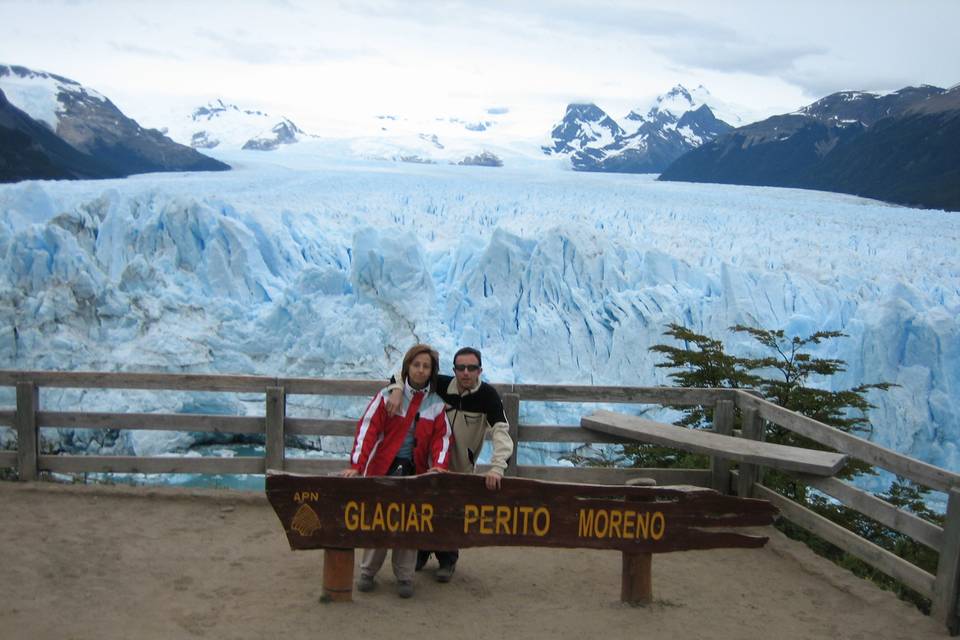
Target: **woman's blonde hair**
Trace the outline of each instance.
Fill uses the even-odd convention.
[[[431,373],[429,381],[431,390],[437,391],[439,368],[439,355],[437,351],[427,344],[416,344],[406,352],[403,360],[401,373],[404,383],[408,378],[409,368],[413,360],[419,355],[425,353],[429,354],[431,361]]]

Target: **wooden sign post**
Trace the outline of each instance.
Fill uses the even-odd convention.
[[[483,476],[449,473],[438,473],[407,477],[342,478],[269,473],[266,480],[267,495],[285,529],[292,550],[325,549],[324,596],[330,600],[349,600],[352,592],[353,554],[341,550],[384,547],[449,549],[485,546],[527,546],[610,549],[624,551],[623,600],[631,602],[650,601],[649,555],[644,576],[642,555],[651,553],[732,547],[747,548],[764,546],[768,538],[729,531],[708,529],[769,525],[777,510],[766,501],[725,496],[712,490],[696,487],[601,486],[550,482],[506,477],[499,492],[485,489]]]

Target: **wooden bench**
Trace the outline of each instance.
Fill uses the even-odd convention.
[[[409,477],[369,477],[309,476],[267,472],[266,493],[285,531],[292,550],[324,549],[324,601],[352,600],[354,548],[463,548],[483,546],[529,546],[620,550],[624,554],[621,600],[632,603],[650,602],[649,554],[698,549],[761,547],[768,538],[729,530],[735,527],[769,525],[778,511],[767,501],[726,496],[711,489],[686,486],[609,486],[551,482],[505,477],[499,491],[486,490],[482,475],[435,473]]]
[[[847,456],[842,454],[763,442],[670,425],[610,411],[600,410],[580,419],[583,428],[686,451],[713,455],[740,463],[755,464],[772,467],[786,471],[792,471],[820,476],[833,476],[845,465]]]

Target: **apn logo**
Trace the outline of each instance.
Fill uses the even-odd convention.
[[[303,503],[298,509],[291,522],[291,528],[302,536],[310,536],[321,529],[321,522],[316,512],[308,504]]]

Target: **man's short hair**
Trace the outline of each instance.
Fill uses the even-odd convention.
[[[454,365],[458,357],[462,355],[472,355],[476,357],[478,361],[478,365],[482,367],[482,358],[481,353],[479,350],[472,347],[463,347],[456,352],[453,359]]]

